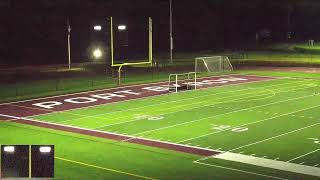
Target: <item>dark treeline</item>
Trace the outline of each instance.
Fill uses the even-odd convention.
[[[42,0],[0,0],[0,64],[42,64],[65,63],[67,59],[67,18],[69,17],[72,30],[72,55],[74,62],[87,61],[87,48],[91,41],[92,25],[97,22],[104,22],[110,15],[132,18],[147,16],[153,17],[154,47],[155,52],[167,51],[169,47],[169,0]],[[311,38],[316,40],[320,38],[320,20],[320,2],[315,0],[220,0],[173,0],[174,28],[175,41],[174,46],[176,51],[208,50],[234,48],[243,48],[244,44],[254,44],[256,33],[263,29],[267,29],[271,32],[273,41],[285,41],[287,31],[292,31],[294,40],[306,40]]]

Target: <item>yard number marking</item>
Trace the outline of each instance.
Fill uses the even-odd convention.
[[[232,126],[228,125],[213,125],[212,129],[215,130],[222,131],[229,130],[229,129],[233,132],[244,132],[249,130],[249,128],[245,127],[238,127],[232,128]]]
[[[319,144],[320,146],[320,139],[318,138],[308,138],[309,140],[313,140],[315,144]]]
[[[154,120],[152,121],[160,120],[164,118],[163,116],[156,116],[148,115],[138,114],[133,115],[135,116],[134,119],[139,120]]]

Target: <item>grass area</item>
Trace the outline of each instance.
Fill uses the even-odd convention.
[[[247,168],[247,171],[242,172],[237,170],[244,169],[238,165],[223,161],[215,161],[216,167],[208,167],[198,164],[192,162],[200,157],[193,155],[164,150],[121,142],[117,142],[108,140],[64,132],[5,122],[0,122],[0,144],[55,144],[55,179],[98,179],[146,179],[150,178],[155,179],[218,179],[225,180],[237,178],[238,179],[270,179],[256,174],[250,174],[251,171],[257,172],[255,168]],[[281,177],[281,172],[270,169],[265,169],[257,171],[266,174],[277,174]],[[289,173],[292,178],[295,175]]]
[[[259,50],[227,51],[221,52],[208,51],[184,53],[174,53],[174,64],[170,64],[167,55],[156,55],[155,60],[160,68],[153,70],[146,68],[137,73],[127,73],[122,81],[123,85],[162,81],[167,81],[169,72],[170,73],[193,71],[194,61],[194,57],[205,56],[225,55],[229,57],[233,65],[237,66],[258,65],[305,66],[318,66],[320,63],[320,45],[316,43],[313,47],[308,46],[304,43],[284,43],[280,44],[275,44],[264,47]],[[62,72],[57,68],[51,68],[50,71],[42,71],[38,76],[43,76],[43,80],[38,77],[39,80],[24,81],[23,74],[19,74],[20,70],[15,72],[17,74],[4,74],[4,77],[8,76],[9,79],[15,76],[19,77],[15,83],[0,83],[0,102],[4,102],[18,100],[55,95],[92,90],[115,87],[117,86],[117,79],[104,74],[104,64],[89,64],[86,71],[85,66],[74,70],[74,72]],[[93,75],[88,76],[87,71],[93,72]],[[53,77],[58,76],[55,78],[47,78],[46,76]],[[96,73],[95,71],[99,71],[101,73]],[[72,76],[76,74],[76,78]],[[65,67],[61,69],[65,70]]]
[[[267,159],[302,164],[312,167],[318,167],[320,162],[320,151],[315,151],[320,148],[318,143],[310,138],[319,138],[320,122],[319,88],[320,80],[283,78],[270,81],[220,87],[160,96],[81,109],[66,111],[31,117],[38,120],[79,127],[123,134],[151,139],[164,141],[230,152]],[[242,165],[209,158],[200,162],[208,172],[213,167],[217,168],[220,163],[245,171],[252,171],[260,174],[275,175],[292,179],[317,179],[312,177],[285,172],[272,170],[261,167]],[[243,177],[231,175],[232,179],[240,179]],[[182,164],[174,168],[187,167],[189,166]],[[250,179],[260,179],[263,177],[246,177]],[[191,180],[195,177],[188,176]],[[197,170],[191,168],[192,172]],[[271,75],[279,75],[277,73]],[[284,76],[289,74],[281,74]]]

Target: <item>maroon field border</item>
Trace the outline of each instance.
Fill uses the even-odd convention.
[[[127,96],[125,98],[121,98],[108,100],[101,100],[91,104],[67,104],[52,110],[32,107],[32,104],[44,101],[62,101],[63,99],[81,96],[87,96],[96,93],[109,93],[117,91],[126,90],[136,91],[140,90],[144,87],[153,86],[163,86],[167,84],[166,82],[162,82],[158,83],[155,83],[136,85],[93,91],[78,93],[36,99],[0,104],[0,120],[11,121],[18,123],[58,130],[75,133],[97,137],[138,144],[165,149],[204,156],[213,156],[222,152],[210,149],[165,142],[119,134],[76,127],[63,125],[52,123],[39,121],[27,118],[28,116],[32,116],[80,108],[89,107],[105,104],[119,102],[161,95],[170,93],[168,92],[156,92],[150,91],[142,93],[141,96],[137,95]],[[264,77],[249,75],[226,75],[228,76],[206,77],[200,80],[209,80],[229,77],[244,78],[248,80],[242,81],[229,82],[225,84],[215,84],[215,86],[219,86],[263,81],[272,80],[276,78]],[[207,88],[213,86],[204,86],[200,88]]]

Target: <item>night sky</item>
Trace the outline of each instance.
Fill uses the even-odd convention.
[[[72,30],[72,55],[74,62],[82,62],[87,60],[87,50],[92,38],[92,25],[98,22],[103,22],[110,16],[133,18],[146,17],[150,16],[153,18],[154,52],[159,53],[169,51],[169,0],[59,0],[0,0],[0,65],[11,64],[42,64],[65,63],[67,58],[67,17],[69,17]],[[234,0],[173,0],[175,52],[188,51],[234,49],[245,49],[247,45],[255,42],[255,33],[265,29],[271,30],[273,42],[284,41],[286,32],[290,31],[294,33],[293,39],[297,41],[304,41],[311,38],[316,40],[320,38],[320,2],[316,0]]]

